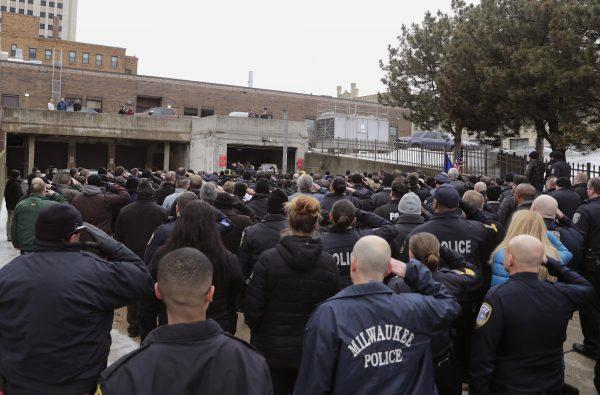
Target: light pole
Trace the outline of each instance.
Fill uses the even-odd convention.
[[[288,151],[288,117],[287,110],[283,110],[284,128],[283,154],[282,159],[282,171],[285,175],[287,173]]]

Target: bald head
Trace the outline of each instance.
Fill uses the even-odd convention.
[[[505,268],[511,275],[520,272],[538,272],[540,267],[543,263],[545,254],[543,244],[535,237],[527,235],[520,235],[513,238],[507,245],[504,263]]]
[[[46,183],[40,178],[35,178],[31,180],[31,185],[32,191],[33,193],[38,194],[44,195],[46,192]]]
[[[515,203],[519,204],[524,202],[533,200],[537,194],[537,189],[531,184],[524,183],[518,185],[515,190]]]
[[[391,250],[389,244],[382,238],[378,236],[364,236],[355,245],[352,254],[351,271],[351,275],[353,283],[361,283],[371,281],[382,281],[388,271],[391,257]]]
[[[555,198],[548,195],[539,195],[534,201],[531,207],[531,211],[537,212],[545,219],[555,219],[556,217],[558,207],[558,203]]]
[[[167,182],[174,183],[176,179],[176,173],[173,171],[168,171],[165,175],[165,181]]]
[[[482,182],[477,182],[474,186],[474,191],[481,193],[485,192],[487,191],[487,187],[486,183]]]

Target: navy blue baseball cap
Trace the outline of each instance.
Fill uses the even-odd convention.
[[[82,217],[79,211],[73,206],[69,204],[53,204],[40,210],[35,227],[35,238],[42,241],[59,242],[65,240],[77,227],[82,225]]]
[[[446,208],[459,208],[460,196],[458,192],[452,185],[448,184],[444,184],[435,189],[434,197],[438,204]]]
[[[442,173],[440,173],[434,177],[435,182],[439,184],[446,184],[450,182],[448,176]]]

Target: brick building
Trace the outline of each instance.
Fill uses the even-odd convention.
[[[78,0],[0,0],[0,20],[11,14],[18,14],[39,17],[36,34],[42,37],[51,37],[73,41],[76,40],[77,10]],[[53,29],[59,25],[57,32]],[[59,23],[54,22],[56,18]],[[4,26],[0,25],[0,30]]]
[[[40,37],[38,33],[39,17],[10,13],[4,13],[2,19],[2,29],[0,33],[0,50],[8,53],[11,58],[17,57],[20,48],[22,55],[22,60],[38,62],[49,65],[62,62],[62,67],[127,74],[137,74],[138,58],[126,55],[126,50],[122,48],[69,41],[52,38]],[[54,27],[55,33],[54,37],[58,37],[58,30],[61,25],[56,17]]]

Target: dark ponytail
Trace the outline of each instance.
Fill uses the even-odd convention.
[[[351,226],[352,226],[356,217],[356,209],[352,202],[345,199],[341,199],[334,204],[331,211],[334,229],[339,230],[345,230]]]

